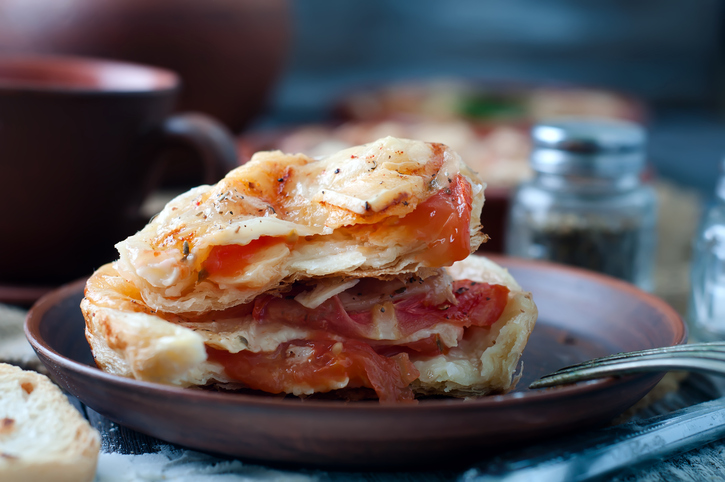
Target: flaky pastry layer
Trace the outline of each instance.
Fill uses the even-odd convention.
[[[232,350],[272,351],[281,343],[311,336],[304,328],[281,325],[261,325],[243,317],[231,324],[175,322],[173,316],[162,316],[146,305],[133,285],[124,279],[112,265],[105,265],[89,281],[81,307],[86,320],[86,335],[97,363],[104,371],[121,376],[179,386],[200,386],[235,382],[226,375],[222,366],[207,360],[206,343],[222,347],[226,343],[238,343],[227,347]],[[473,255],[449,268],[452,278],[506,285],[510,289],[505,311],[491,327],[474,329],[472,336],[467,337],[445,355],[410,358],[421,375],[411,386],[418,394],[441,394],[465,396],[505,392],[513,387],[519,359],[537,318],[537,310],[530,293],[524,292],[507,271],[484,257]],[[437,328],[444,337],[446,326]],[[244,345],[236,342],[243,338]]]

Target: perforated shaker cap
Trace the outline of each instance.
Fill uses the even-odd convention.
[[[642,126],[628,121],[586,118],[567,118],[536,124],[531,131],[533,148],[530,160],[533,169],[543,173],[584,175],[589,176],[616,177],[641,171],[645,165],[646,132]]]

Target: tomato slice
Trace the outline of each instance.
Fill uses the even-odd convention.
[[[297,387],[310,388],[317,392],[326,392],[343,386],[348,379],[347,388],[365,387],[374,389],[381,402],[409,402],[415,399],[409,384],[419,377],[419,373],[406,354],[402,353],[389,357],[379,355],[366,343],[353,340],[338,342],[331,340],[319,340],[309,341],[297,340],[281,344],[274,352],[256,353],[245,351],[234,354],[207,347],[208,360],[222,364],[228,376],[243,383],[251,388],[271,393],[293,393]]]
[[[427,262],[429,266],[449,266],[455,262],[466,258],[470,253],[470,226],[472,203],[472,197],[471,186],[462,175],[458,175],[447,189],[443,189],[433,196],[417,206],[415,210],[401,219],[397,224],[407,227],[409,231],[408,235],[413,239],[428,240],[429,248],[421,256],[421,260]]]
[[[251,264],[254,257],[258,252],[273,246],[284,242],[283,238],[263,236],[245,245],[230,245],[214,246],[209,255],[203,264],[203,268],[209,276],[230,277],[237,276],[243,273],[246,268]]]
[[[424,294],[413,296],[394,303],[395,313],[401,333],[405,336],[430,327],[438,323],[448,323],[463,327],[476,326],[489,326],[496,322],[503,312],[508,301],[509,290],[506,286],[475,282],[468,280],[459,280],[454,282],[452,287],[457,304],[444,303],[439,305],[426,305]],[[349,314],[351,318],[360,324],[365,324],[367,319],[372,319],[370,312]]]
[[[489,326],[496,322],[502,314],[508,301],[509,288],[503,285],[483,283],[469,280],[457,280],[453,282],[452,288],[458,304],[445,309],[444,319],[452,321],[462,321],[465,326],[475,326],[484,327]]]

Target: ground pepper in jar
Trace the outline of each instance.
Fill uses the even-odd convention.
[[[506,251],[509,255],[547,260],[591,270],[619,278],[651,291],[655,246],[656,204],[654,190],[640,180],[645,158],[644,154],[645,134],[641,127],[630,122],[586,119],[570,119],[536,125],[532,130],[533,149],[530,162],[536,174],[532,180],[520,186],[513,196],[506,239]]]
[[[546,225],[532,228],[530,241],[545,254],[545,258],[552,261],[595,271],[619,278],[631,282],[637,281],[635,277],[639,245],[640,230],[633,223],[617,226],[603,224],[590,220],[584,220],[584,223],[550,223]]]

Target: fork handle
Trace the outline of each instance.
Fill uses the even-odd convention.
[[[725,360],[710,358],[704,358],[685,354],[675,357],[669,354],[665,355],[642,356],[636,359],[625,359],[611,361],[605,364],[574,367],[550,374],[532,383],[529,388],[533,389],[542,388],[611,376],[617,376],[640,373],[676,370],[681,370],[725,376]]]

